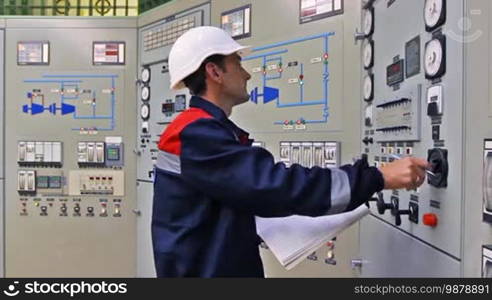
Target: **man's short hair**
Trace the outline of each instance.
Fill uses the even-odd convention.
[[[225,57],[227,57],[223,55],[218,54],[207,57],[200,66],[199,69],[184,79],[183,80],[185,86],[189,89],[191,94],[197,96],[201,95],[205,92],[207,88],[205,78],[206,80],[206,73],[205,68],[206,64],[211,62],[215,64],[225,72]]]

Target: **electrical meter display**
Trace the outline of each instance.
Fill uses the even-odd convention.
[[[22,42],[18,42],[17,47],[17,61],[18,65],[49,65],[49,42],[39,41],[24,41]]]
[[[366,37],[367,37],[373,34],[374,30],[374,10],[373,8],[363,9],[363,32]]]
[[[404,60],[400,60],[388,66],[386,70],[387,76],[387,85],[392,86],[403,81],[404,79]]]
[[[446,18],[446,0],[426,0],[425,4],[424,13],[424,17],[426,29],[428,32],[432,31],[444,23]]]
[[[108,148],[106,152],[107,156],[107,160],[118,160],[120,159],[120,155],[119,150],[118,148]]]
[[[144,102],[145,101],[149,100],[150,96],[150,87],[146,86],[144,86],[141,91],[141,98]]]
[[[150,107],[149,105],[145,103],[146,104],[142,104],[140,114],[142,119],[144,120],[148,120],[150,116]]]
[[[47,176],[37,176],[36,180],[36,184],[37,188],[44,189],[50,188],[49,187],[49,177]]]
[[[142,70],[141,75],[141,79],[143,83],[148,83],[150,80],[150,70],[149,68],[145,68],[143,69]]]
[[[427,79],[434,79],[443,76],[446,70],[446,40],[444,35],[439,35],[432,40],[427,43],[424,56],[425,60],[425,73]]]
[[[162,104],[162,113],[167,114],[171,114],[175,112],[175,104],[171,102],[167,102]]]
[[[363,48],[363,60],[364,68],[367,69],[371,68],[373,66],[374,62],[374,50],[373,52],[374,46],[374,42],[367,39],[366,38]]]
[[[56,189],[58,189],[62,187],[62,177],[60,176],[50,176],[49,179],[49,188]]]

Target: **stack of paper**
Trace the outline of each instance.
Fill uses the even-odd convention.
[[[256,217],[257,232],[279,261],[286,269],[290,270],[298,264],[313,252],[332,239],[342,231],[369,213],[369,210],[364,204],[350,212],[328,216],[314,217],[299,216],[297,215],[279,218],[266,218]]]

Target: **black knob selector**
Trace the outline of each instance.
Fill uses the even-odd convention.
[[[412,209],[412,207],[406,210],[400,210],[399,207],[399,199],[396,197],[392,197],[391,200],[392,206],[391,210],[391,214],[395,217],[395,224],[396,226],[400,226],[401,224],[401,215],[408,215],[413,214]]]
[[[367,137],[366,137],[362,140],[365,145],[373,144],[374,141],[372,137],[371,138]]]
[[[449,170],[448,159],[448,153],[446,149],[435,148],[428,150],[428,160],[431,165],[431,170],[434,175],[428,176],[428,183],[432,186],[439,188],[447,188],[447,179]]]
[[[378,192],[377,195],[377,197],[370,200],[368,201],[376,202],[378,213],[382,215],[383,214],[384,214],[386,210],[390,209],[391,211],[393,208],[393,204],[391,203],[385,203],[384,200],[384,196],[382,192]]]

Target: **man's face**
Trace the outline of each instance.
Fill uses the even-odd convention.
[[[228,99],[233,102],[233,105],[237,105],[248,101],[250,96],[247,91],[247,82],[251,77],[249,73],[241,66],[241,57],[236,54],[232,54],[225,57],[225,73],[223,73],[223,95]]]

